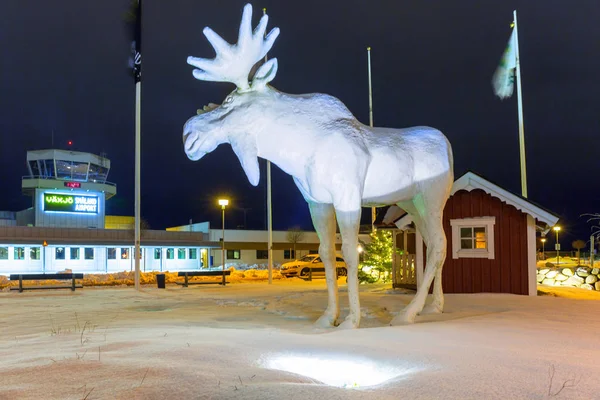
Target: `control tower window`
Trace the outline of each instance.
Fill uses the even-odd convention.
[[[42,175],[49,178],[54,178],[55,176],[54,160],[53,159],[49,159],[47,160],[41,160],[39,161],[41,169],[41,175]]]
[[[96,182],[103,183],[106,181],[108,173],[108,169],[104,167],[98,165],[92,164],[90,164],[89,168],[89,172],[88,181],[91,182]]]
[[[56,160],[57,176],[59,179],[80,180],[86,181],[87,175],[88,163],[77,162],[58,160]]]
[[[38,177],[42,175],[40,172],[40,168],[37,160],[32,160],[28,162],[31,169],[32,175],[34,177]]]

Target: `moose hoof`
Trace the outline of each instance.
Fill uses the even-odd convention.
[[[359,328],[359,321],[355,321],[355,320],[350,314],[338,327],[338,329],[355,329]]]
[[[313,324],[318,328],[322,328],[326,329],[327,328],[331,328],[335,326],[336,318],[326,313],[319,317],[319,319]]]
[[[441,306],[434,304],[430,304],[426,306],[425,306],[421,312],[420,313],[421,315],[432,314],[441,314],[443,311]]]
[[[416,313],[403,310],[400,314],[393,319],[390,324],[392,326],[407,325],[415,323]]]

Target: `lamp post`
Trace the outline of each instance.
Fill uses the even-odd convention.
[[[541,238],[542,248],[542,260],[545,260],[545,246],[546,238],[544,237]]]
[[[222,284],[224,287],[226,283],[225,280],[225,242],[224,238],[225,232],[225,209],[228,204],[229,204],[229,200],[227,199],[219,199],[218,202],[222,209],[222,264],[222,269],[223,273],[222,278]]]
[[[559,232],[561,229],[561,227],[559,226],[554,226],[553,229],[556,233],[556,242],[555,246],[557,258],[557,264],[559,264],[559,252],[560,248],[559,239]]]

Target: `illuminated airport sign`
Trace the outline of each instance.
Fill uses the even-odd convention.
[[[44,193],[44,210],[51,212],[84,213],[85,214],[98,214],[98,196],[61,194],[49,193]]]

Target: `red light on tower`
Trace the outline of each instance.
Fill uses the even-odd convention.
[[[70,140],[66,143],[70,146],[72,145],[72,141]]]

